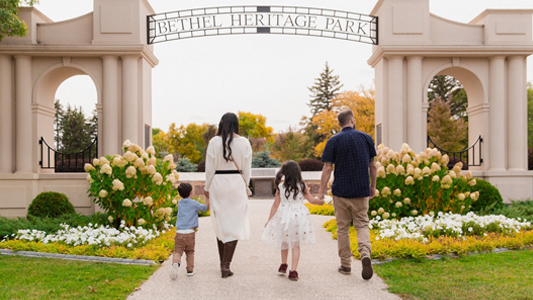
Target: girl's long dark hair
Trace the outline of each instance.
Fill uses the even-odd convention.
[[[232,152],[231,145],[233,138],[233,134],[238,134],[239,130],[239,124],[238,117],[233,113],[229,113],[224,114],[221,119],[218,127],[217,136],[221,136],[222,140],[223,148],[223,156],[227,163],[230,160]]]
[[[284,178],[283,186],[285,189],[285,197],[288,198],[292,192],[294,192],[293,199],[297,199],[296,198],[300,191],[304,195],[306,191],[306,185],[303,181],[300,167],[295,161],[289,160],[284,163],[281,167],[280,171],[276,175],[275,182],[276,188],[279,192],[279,184],[283,176]]]

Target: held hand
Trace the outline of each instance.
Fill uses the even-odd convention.
[[[204,191],[204,194],[207,200],[209,200],[209,192],[208,191]]]
[[[323,192],[319,192],[318,197],[318,199],[323,201],[324,203],[324,200],[325,196]]]
[[[376,189],[371,187],[370,188],[370,193],[369,200],[375,197],[376,191]]]

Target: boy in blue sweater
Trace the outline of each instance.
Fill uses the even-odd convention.
[[[209,207],[209,199],[206,200],[206,205],[200,203],[189,198],[192,190],[192,185],[188,183],[182,183],[177,187],[179,195],[183,198],[178,203],[178,209],[176,226],[175,247],[173,255],[173,263],[170,275],[171,279],[174,280],[178,277],[178,271],[181,264],[181,257],[185,251],[187,267],[186,267],[188,276],[193,276],[194,264],[195,233],[198,227],[198,212],[208,211]]]

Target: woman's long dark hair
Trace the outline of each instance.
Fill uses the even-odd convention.
[[[294,192],[293,199],[297,199],[296,198],[300,191],[304,195],[306,190],[306,185],[302,179],[301,169],[299,165],[293,160],[289,160],[284,163],[281,167],[280,171],[276,175],[275,182],[276,188],[279,192],[279,184],[283,176],[284,178],[283,186],[285,189],[285,197],[288,198],[292,192]]]
[[[222,117],[219,123],[217,134],[217,136],[221,136],[222,140],[223,148],[223,156],[227,163],[230,160],[232,152],[231,145],[233,138],[233,134],[238,134],[239,130],[239,124],[238,117],[233,113],[225,113]],[[225,148],[227,144],[227,149]]]

